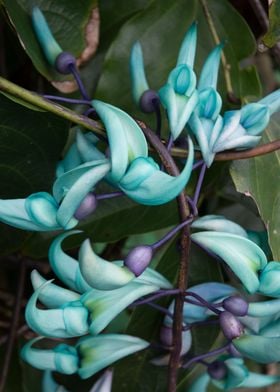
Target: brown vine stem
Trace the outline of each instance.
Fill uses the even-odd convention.
[[[7,340],[7,344],[4,359],[3,366],[0,375],[0,392],[3,392],[5,387],[13,351],[15,339],[17,334],[17,328],[19,320],[20,315],[22,298],[24,290],[26,270],[26,266],[24,260],[25,259],[21,259],[19,274],[18,285],[17,292],[15,300],[15,304],[12,321],[11,323],[10,330]]]
[[[222,52],[221,58],[223,69],[226,87],[229,101],[236,104],[240,103],[240,100],[235,96],[231,80],[230,71],[230,64],[228,64],[225,54]],[[215,25],[210,12],[207,5],[207,0],[200,0],[202,7],[204,13],[211,33],[214,41],[216,45],[220,44],[221,42],[219,38],[218,34],[216,30]]]
[[[175,299],[173,330],[173,349],[171,352],[169,364],[168,385],[168,392],[175,392],[177,383],[177,374],[180,363],[180,357],[182,342],[183,309],[184,303],[184,299],[183,295],[178,295]],[[138,121],[138,123],[141,127],[145,135],[149,142],[158,153],[167,171],[170,175],[177,176],[179,173],[178,169],[173,159],[157,135],[142,122]],[[181,253],[179,269],[178,273],[177,286],[182,293],[187,289],[189,262],[190,238],[189,235],[189,226],[185,226],[182,231],[181,238]],[[190,213],[185,193],[183,191],[177,198],[180,220],[183,222],[189,217]]]
[[[0,78],[0,91],[24,103],[54,114],[92,131],[99,136],[106,139],[106,134],[103,126],[98,122],[92,120],[85,116],[77,114],[77,113],[62,106],[54,103],[43,98],[39,95],[33,92],[27,90],[1,77]],[[272,142],[253,148],[254,149],[235,152],[230,151],[216,154],[215,160],[224,161],[250,158],[253,157],[266,154],[274,151],[280,149],[280,139],[279,139]],[[172,148],[171,153],[173,157],[186,158],[187,154],[187,150],[179,148]],[[143,131],[146,126],[141,120],[139,124]],[[196,157],[200,159],[201,155],[198,151]]]

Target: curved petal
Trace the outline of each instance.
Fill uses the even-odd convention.
[[[210,147],[209,138],[208,140],[209,135],[205,130],[205,129],[201,120],[195,111],[191,116],[189,120],[188,124],[199,145],[203,158],[203,159],[207,165],[207,167],[210,167],[213,161],[215,154],[211,151]]]
[[[0,221],[17,228],[25,230],[36,231],[52,230],[52,229],[44,227],[32,221],[25,208],[25,199],[12,199],[8,200],[0,200]]]
[[[260,285],[259,290],[262,294],[279,297],[280,295],[280,283],[279,279],[280,275],[280,264],[277,260],[273,262],[269,262],[261,272],[259,279],[260,279]]]
[[[207,215],[202,217],[195,220],[191,225],[192,228],[206,230],[216,231],[229,233],[234,234],[241,236],[245,238],[248,238],[247,232],[238,224],[228,219],[221,215]]]
[[[215,153],[226,150],[238,148],[239,149],[247,149],[255,147],[259,142],[261,138],[260,136],[242,135],[242,136],[229,139],[221,143],[219,141],[215,144],[213,148],[213,152]]]
[[[255,335],[244,335],[232,341],[232,342],[236,349],[244,356],[260,363],[267,363],[278,362],[280,359],[280,337],[267,337]]]
[[[92,133],[88,133],[84,134],[78,129],[76,136],[76,142],[77,148],[84,162],[86,162],[102,160],[106,159],[106,156],[96,148],[95,144],[98,142],[98,138]]]
[[[196,49],[197,39],[197,24],[198,23],[194,22],[192,24],[185,35],[185,36],[181,44],[178,56],[177,62],[177,66],[183,64],[193,67]]]
[[[73,217],[76,211],[83,200],[87,195],[100,180],[103,179],[110,169],[110,163],[106,162],[92,168],[91,168],[75,181],[64,197],[58,209],[57,214],[57,220],[62,227],[69,229],[74,226],[70,223],[73,221]],[[63,182],[64,180],[69,179],[70,174],[72,173],[68,172],[57,180]]]
[[[25,208],[27,213],[32,221],[36,224],[46,228],[46,230],[54,230],[61,229],[57,221],[56,217],[57,215],[58,205],[53,197],[49,193],[45,192],[40,192],[29,195],[26,199],[25,202]]]
[[[90,390],[89,392],[111,392],[113,376],[113,371],[109,369],[107,369],[97,381]]]
[[[116,107],[97,100],[93,100],[92,103],[100,118],[105,126],[109,141],[110,150],[111,168],[110,174],[113,181],[117,182],[122,178],[126,171],[129,162],[138,157],[146,157],[148,153],[147,142],[141,129],[137,123],[128,114]]]
[[[180,95],[184,95],[189,98],[194,91],[196,86],[196,76],[193,70],[189,66],[181,64],[173,69],[170,73],[168,79],[167,84],[171,85],[176,94]]]
[[[69,236],[73,234],[78,234],[82,232],[77,230],[73,230],[66,233],[61,234],[55,238],[50,247],[48,256],[50,264],[52,269],[56,275],[65,285],[78,292],[84,293],[85,292],[91,290],[91,288],[85,280],[81,274],[78,261],[65,253],[61,246],[63,240]]]
[[[276,320],[274,321],[270,321],[270,323],[262,328],[259,332],[260,335],[268,337],[276,337],[280,338],[280,320]]]
[[[99,335],[101,336],[90,337],[86,337],[80,340],[77,345],[81,358],[80,368],[78,373],[82,379],[88,378],[107,366],[128,355],[144,349],[148,347],[149,343],[142,339],[126,335],[110,334]]]
[[[241,281],[248,291],[248,292],[252,293],[257,291],[259,286],[258,271],[264,268],[267,263],[266,257],[263,251],[253,242],[243,237],[237,235],[220,232],[200,232],[190,235],[193,241],[214,253],[224,260]]]
[[[57,384],[53,378],[52,376],[52,372],[50,370],[46,370],[44,373],[42,381],[42,392],[70,392],[62,386]]]
[[[249,372],[247,368],[244,364],[244,363],[243,359],[239,358],[230,358],[223,361],[226,366],[227,370],[227,374],[224,380],[220,380],[222,381],[212,379],[212,383],[222,390],[231,390],[240,386],[246,378],[248,376]]]
[[[160,288],[156,286],[141,284],[133,281],[118,289],[104,291],[93,289],[89,292],[84,294],[81,298],[81,301],[84,305],[91,313],[92,317],[91,316],[90,334],[96,335],[102,331],[118,314],[128,306],[141,297],[156,291]]]
[[[44,288],[40,291],[38,299],[48,308],[55,308],[63,306],[65,303],[79,300],[80,294],[63,288],[56,285],[52,283],[48,283],[50,284],[44,286]],[[42,277],[35,269],[31,273],[31,280],[34,291],[35,291],[48,281]]]
[[[198,90],[200,91],[206,88],[211,87],[215,89],[216,89],[217,85],[218,74],[221,57],[222,50],[224,46],[224,44],[219,44],[221,45],[218,45],[211,51],[206,60],[201,71],[198,84]]]
[[[207,388],[210,381],[210,376],[207,374],[209,373],[205,373],[200,376],[192,383],[188,389],[188,392],[207,392]]]
[[[222,105],[222,101],[221,97],[218,93],[217,91],[212,88],[208,88],[203,90],[199,93],[199,105],[198,109],[199,115],[200,117],[204,117],[212,120],[215,121],[221,110]]]
[[[278,89],[265,97],[258,102],[260,104],[268,106],[269,110],[271,115],[280,109],[280,89]]]
[[[269,124],[270,115],[269,110],[267,106],[256,103],[252,103],[244,106],[241,110],[241,116],[240,123],[245,129],[248,134],[255,136],[260,134],[265,128]]]
[[[171,283],[162,275],[158,272],[149,267],[145,269],[145,270],[139,277],[135,278],[134,282],[140,283],[146,285],[153,285],[163,289],[170,289],[173,287]]]
[[[241,111],[239,110],[231,110],[233,111],[228,111],[224,113],[224,124],[222,132],[216,144],[221,145],[225,143],[228,139],[232,137],[232,135],[236,136],[236,130],[240,123],[241,115]]]
[[[79,255],[79,264],[81,272],[84,278],[91,287],[101,290],[112,290],[123,286],[135,278],[134,274],[130,270],[124,266],[120,267],[112,262],[109,262],[103,259],[93,252],[89,240],[85,240],[80,248]]]
[[[140,99],[144,92],[148,90],[149,88],[146,77],[143,59],[143,54],[140,42],[136,42],[133,46],[131,51],[130,60],[130,72],[132,83],[132,92],[133,98],[136,104],[139,104]]]
[[[246,378],[239,386],[239,387],[250,388],[255,387],[253,388],[258,388],[265,387],[271,385],[280,381],[280,377],[279,376],[267,375],[260,374],[252,372],[249,372],[248,376]]]
[[[272,316],[278,313],[280,313],[280,299],[275,299],[273,300],[251,303],[249,304],[248,315],[250,316],[257,317],[261,317]]]
[[[57,179],[59,177],[68,171],[73,169],[83,164],[83,161],[77,147],[77,143],[73,143],[70,147],[69,149],[62,160],[57,164],[56,175]]]
[[[36,304],[41,292],[52,281],[48,281],[38,288],[32,295],[27,304],[25,311],[25,315],[26,321],[30,328],[37,332],[39,334],[44,336],[61,338],[66,337],[72,337],[84,335],[88,332],[88,312],[81,302],[77,301],[65,304],[63,308],[44,310],[37,308]]]
[[[34,367],[38,369],[45,370],[57,371],[64,374],[73,374],[77,372],[79,364],[79,359],[77,351],[74,347],[69,346],[65,344],[60,344],[53,349],[40,349],[32,347],[34,343],[35,343],[43,338],[39,337],[32,340],[25,344],[21,351],[21,358]]]
[[[176,197],[184,188],[187,184],[191,174],[194,156],[193,144],[190,138],[188,138],[189,144],[189,154],[184,168],[178,177],[173,177],[155,168],[153,173],[134,189],[128,189],[122,185],[126,181],[126,176],[124,176],[123,181],[120,182],[119,187],[131,198],[139,203],[146,205],[158,205],[167,203]],[[128,171],[128,175],[130,174],[130,170],[133,170],[136,178],[144,169],[146,173],[145,165],[152,165],[146,160],[138,158],[138,159],[134,161]]]
[[[36,36],[45,55],[50,65],[54,66],[57,57],[62,51],[61,47],[60,47],[55,39],[41,10],[37,7],[33,7],[32,12],[32,22],[34,30],[35,30]]]

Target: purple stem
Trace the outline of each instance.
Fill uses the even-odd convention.
[[[196,205],[192,199],[191,197],[187,196],[186,199],[188,203],[191,208],[193,215],[193,216],[197,216],[198,214],[198,210]]]
[[[80,75],[75,65],[73,64],[72,63],[69,67],[77,83],[82,96],[85,100],[90,101],[90,98],[81,79]]]
[[[173,144],[174,139],[173,141],[173,137],[174,136],[170,135],[167,143],[166,148],[169,152],[171,148]]]
[[[56,101],[68,103],[77,104],[91,105],[91,102],[87,100],[77,99],[75,99],[63,97],[52,95],[43,95],[43,98]]]
[[[179,231],[184,227],[190,223],[192,222],[193,218],[190,218],[185,221],[181,223],[168,232],[163,238],[151,245],[149,246],[154,250],[155,250],[162,246],[162,245],[170,239]]]
[[[198,180],[196,187],[195,192],[193,199],[193,203],[196,205],[197,205],[201,189],[202,185],[206,170],[207,167],[205,163],[204,163],[201,168],[201,169]]]
[[[180,293],[180,290],[178,289],[167,289],[165,290],[160,290],[156,293],[147,298],[146,298],[142,300],[138,300],[133,303],[132,302],[132,306],[135,306],[147,304],[150,302],[165,296],[171,295],[175,295]]]
[[[202,160],[197,161],[194,165],[193,164],[192,170],[196,170],[198,168],[203,165],[204,161]]]
[[[220,354],[227,350],[230,346],[230,343],[227,343],[226,345],[214,350],[207,353],[196,356],[191,359],[184,364],[183,363],[182,368],[187,368],[194,363],[202,360],[209,357]]]
[[[97,200],[101,200],[108,199],[116,197],[123,196],[124,194],[124,193],[120,191],[118,192],[114,192],[102,194],[97,194],[96,197]]]
[[[165,308],[157,304],[151,303],[153,302],[149,302],[146,304],[158,310],[163,313],[167,316],[171,318],[173,321],[173,314]]]
[[[84,116],[88,116],[92,113],[96,113],[96,110],[95,109],[91,107],[92,108],[87,109],[83,114]]]
[[[220,310],[216,309],[216,307],[212,304],[207,301],[197,294],[193,292],[187,291],[185,294],[185,296],[191,296],[198,300],[200,303],[212,311],[217,314],[220,314],[221,312]]]

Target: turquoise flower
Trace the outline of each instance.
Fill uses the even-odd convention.
[[[56,371],[65,374],[72,374],[77,373],[81,378],[85,379],[91,376],[120,359],[148,347],[149,343],[142,339],[128,335],[108,334],[93,337],[89,336],[79,340],[75,346],[60,344],[52,349],[43,349],[32,347],[35,343],[42,339],[41,337],[32,340],[25,344],[20,354],[24,360],[35,368],[42,370]]]

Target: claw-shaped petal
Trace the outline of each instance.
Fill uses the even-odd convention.
[[[234,234],[241,236],[245,238],[248,238],[247,232],[238,224],[228,219],[221,215],[207,215],[197,219],[193,222],[191,226],[192,228],[205,230],[214,231],[224,232]]]
[[[197,40],[197,24],[198,23],[194,22],[192,24],[185,35],[180,48],[178,57],[177,62],[177,66],[182,64],[187,65],[190,67],[193,67],[195,56]]]
[[[273,262],[269,262],[261,272],[259,279],[260,279],[260,284],[259,289],[260,293],[271,296],[278,297],[280,296],[280,283],[279,279],[280,275],[280,263],[275,261]]]
[[[92,249],[89,240],[85,240],[81,246],[79,253],[79,264],[81,272],[84,278],[88,284],[92,287],[96,289],[103,290],[112,290],[123,286],[135,278],[134,274],[130,270],[124,266],[119,266],[114,263],[106,261],[97,255]]]
[[[97,100],[93,100],[92,103],[100,118],[105,126],[109,141],[111,165],[110,177],[114,182],[118,182],[123,177],[130,162],[138,157],[147,157],[147,143],[143,133],[139,126],[127,113],[116,107]]]
[[[21,358],[34,367],[38,369],[45,370],[57,371],[64,374],[73,374],[78,371],[79,363],[79,357],[76,349],[75,348],[65,344],[60,344],[54,348],[48,350],[44,349],[40,349],[32,347],[34,343],[42,339],[41,337],[34,339],[25,344],[21,351]]]
[[[133,46],[131,51],[130,62],[130,71],[132,83],[132,92],[133,98],[136,104],[139,105],[142,96],[144,92],[148,90],[149,88],[146,77],[143,59],[143,54],[140,42],[136,42]]]
[[[190,235],[193,241],[214,253],[224,260],[241,281],[247,290],[251,293],[256,292],[259,287],[258,271],[264,268],[268,262],[264,253],[255,243],[243,237],[237,235],[220,232],[200,232]]]
[[[93,289],[89,292],[84,294],[81,298],[81,301],[91,314],[90,334],[96,335],[102,331],[119,313],[136,300],[159,289],[159,287],[151,285],[146,285],[133,281],[118,289],[104,291]]]
[[[57,58],[60,53],[62,53],[62,50],[55,39],[42,12],[37,6],[32,9],[32,19],[33,27],[35,31],[36,35],[44,54],[48,61],[50,65],[54,66]]]
[[[92,289],[84,279],[82,275],[80,270],[78,261],[65,253],[63,250],[61,245],[63,240],[73,234],[81,233],[82,231],[74,230],[66,233],[61,234],[55,238],[51,245],[49,249],[49,259],[51,267],[55,274],[65,285],[78,292],[83,293]]]
[[[56,217],[58,208],[58,205],[53,197],[49,193],[45,192],[39,192],[30,195],[25,202],[25,208],[31,220],[35,222],[37,225],[48,228],[52,230],[59,228]]]
[[[134,200],[142,204],[149,205],[158,205],[166,203],[175,198],[185,187],[191,175],[194,156],[194,151],[191,139],[189,137],[189,154],[184,168],[178,177],[173,177],[159,170],[155,162],[151,161],[151,158],[139,158],[134,160],[130,166],[126,174],[120,182],[119,185],[122,190],[130,197]]]
[[[249,303],[248,314],[248,316],[259,317],[263,317],[276,315],[277,313],[280,314],[280,299],[275,299],[273,300]]]
[[[29,300],[26,307],[25,316],[28,325],[40,335],[59,338],[80,336],[86,334],[88,331],[88,310],[78,301],[67,303],[61,308],[44,310],[37,308],[36,304],[41,292],[52,281],[48,281],[38,288],[33,294]]]
[[[211,51],[206,60],[201,71],[198,84],[198,90],[201,91],[205,89],[210,87],[214,89],[216,89],[217,85],[218,74],[221,57],[222,51],[224,44],[219,44],[221,45],[218,45]]]
[[[91,337],[85,337],[78,342],[77,347],[81,356],[81,361],[78,373],[82,379],[88,378],[107,366],[128,355],[144,349],[148,347],[149,343],[142,339],[126,335],[108,334]]]
[[[270,115],[271,115],[279,110],[280,106],[280,89],[278,89],[265,97],[259,101],[259,104],[266,105],[269,109]]]
[[[247,335],[247,334],[233,340],[232,342],[236,349],[244,356],[257,362],[262,363],[267,363],[278,362],[280,359],[280,337],[269,337],[257,335]]]

